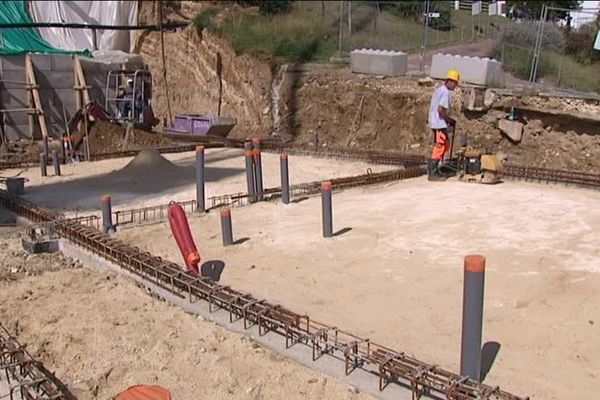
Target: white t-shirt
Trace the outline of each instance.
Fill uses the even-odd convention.
[[[443,85],[435,89],[433,93],[430,105],[428,119],[429,125],[431,129],[440,129],[447,128],[448,126],[445,120],[439,116],[438,110],[440,106],[446,109],[448,113],[450,112],[451,98],[451,91],[445,86],[447,85]]]

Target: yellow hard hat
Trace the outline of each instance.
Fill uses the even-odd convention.
[[[449,79],[458,82],[460,79],[460,74],[458,70],[449,70],[447,74],[446,79]]]

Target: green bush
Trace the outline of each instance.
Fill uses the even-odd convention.
[[[215,25],[212,18],[219,13],[219,9],[215,8],[209,8],[202,11],[194,18],[192,23],[196,28],[200,30],[205,29],[214,29]]]
[[[565,34],[565,53],[573,57],[578,62],[582,64],[591,64],[600,62],[600,51],[593,49],[593,45],[599,28],[593,23],[581,27],[578,31],[570,31]]]
[[[498,60],[503,59],[503,69],[512,73],[515,77],[526,80],[529,79],[530,72],[533,55],[533,51],[525,48],[517,47],[507,44],[503,45],[500,43],[495,46],[492,56]],[[557,72],[557,64],[554,57],[549,56],[556,54],[546,52],[541,55],[538,63],[537,76],[541,78],[548,75],[555,75]]]
[[[275,14],[288,12],[292,9],[292,5],[293,1],[287,0],[270,0],[272,1],[264,0],[239,0],[235,2],[244,6],[257,6],[262,14],[267,15],[271,15]]]
[[[538,25],[536,24],[511,24],[508,28],[501,32],[500,38],[500,42],[511,44],[515,44],[523,47],[534,48],[536,40]],[[563,49],[565,41],[561,29],[551,23],[546,23],[544,27],[544,32],[542,44],[542,49],[550,51],[560,51]]]
[[[424,12],[423,1],[397,1],[380,4],[380,9],[388,11],[393,15],[406,19],[412,19],[417,22],[423,24],[424,22]],[[428,25],[432,28],[442,30],[449,30],[452,28],[451,17],[451,10],[450,3],[442,1],[430,1],[430,12],[436,12],[440,13],[440,17],[436,18],[430,18]]]

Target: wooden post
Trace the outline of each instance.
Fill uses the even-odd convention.
[[[25,64],[27,82],[30,86],[33,97],[34,104],[37,112],[40,129],[42,134],[42,138],[48,137],[48,134],[45,117],[38,90],[32,63],[31,58],[31,53],[27,53],[25,59],[26,66]]]
[[[75,69],[80,88],[81,88],[83,96],[84,104],[84,106],[90,103],[90,98],[88,89],[82,67],[78,56],[75,56]]]
[[[82,100],[81,83],[79,82],[79,78],[76,65],[78,62],[77,56],[73,56],[73,66],[74,88],[75,98],[77,110],[83,108]]]

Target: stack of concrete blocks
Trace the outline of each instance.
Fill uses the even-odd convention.
[[[371,49],[363,49],[353,50],[350,54],[350,64],[352,72],[365,74],[389,76],[398,76],[407,74],[407,54],[403,52],[392,51]]]
[[[63,105],[68,119],[77,111],[76,94],[74,87],[74,62],[72,54],[59,55],[31,54],[32,62],[49,135],[58,138],[65,130],[65,123],[63,115]],[[81,57],[81,63],[91,100],[105,106],[107,71],[120,69],[121,65],[116,63],[112,64],[89,61]],[[6,109],[23,108],[28,108],[28,94],[25,86],[17,83],[0,82],[0,108]],[[26,82],[25,69],[25,55],[0,56],[0,79],[22,82]],[[30,138],[30,133],[27,112],[12,112],[5,114],[5,130],[9,139]],[[33,139],[41,139],[37,116],[34,119]]]
[[[455,69],[460,71],[461,81],[473,84],[489,87],[499,87],[503,80],[502,69],[502,63],[494,59],[446,54],[438,54],[434,55],[432,60],[430,76],[437,79],[444,79],[449,70]]]

